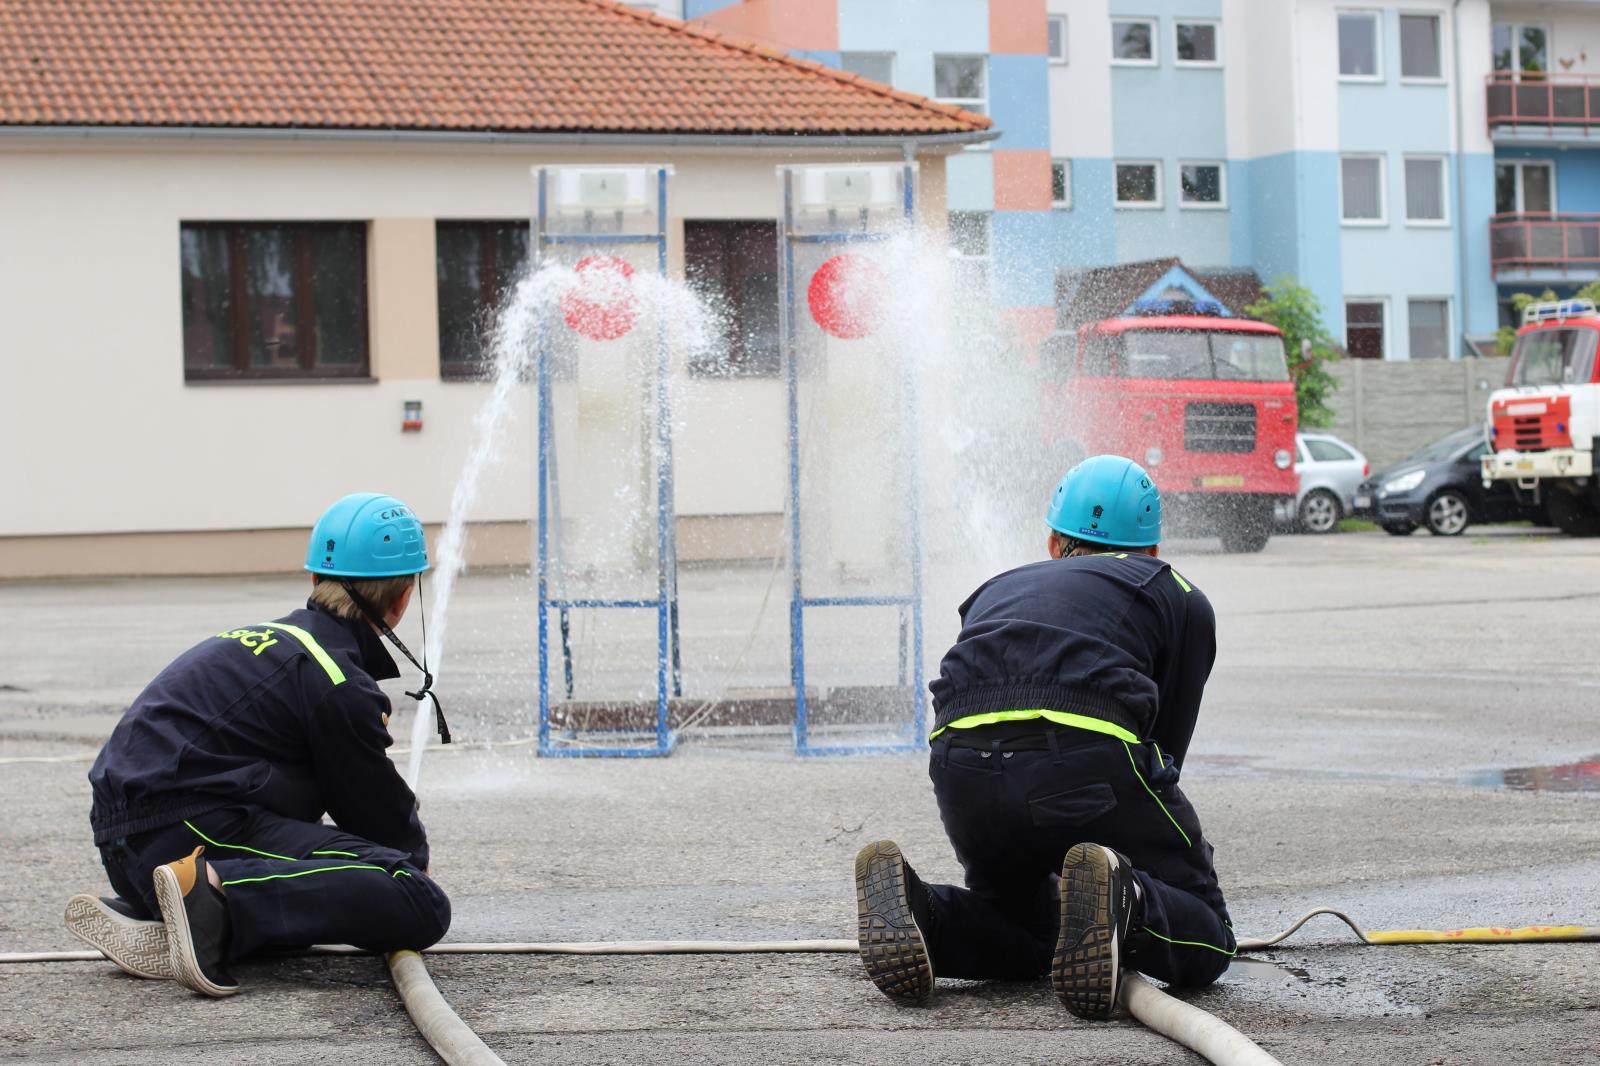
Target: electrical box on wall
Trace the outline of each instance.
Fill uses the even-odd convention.
[[[402,432],[419,432],[423,429],[422,410],[422,402],[418,400],[404,400],[402,428]]]

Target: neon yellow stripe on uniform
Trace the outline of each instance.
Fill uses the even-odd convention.
[[[1237,950],[1230,950],[1202,942],[1194,941],[1173,939],[1165,936],[1146,926],[1143,930],[1152,936],[1167,943],[1180,946],[1188,946],[1208,949],[1230,957],[1236,956]]]
[[[1009,710],[968,716],[954,721],[930,734],[929,741],[936,738],[948,728],[967,729],[998,723],[1044,719],[1060,725],[1106,734],[1128,743],[1139,743],[1138,737],[1127,730],[1110,722],[1089,716],[1045,709]]]
[[[1169,569],[1169,571],[1180,586],[1186,593],[1194,592],[1193,588],[1177,571]]]
[[[382,871],[383,867],[367,864],[348,864],[344,865],[325,867],[297,872],[223,881],[222,885],[227,886],[301,877],[319,873],[353,869]]]
[[[261,856],[267,858],[288,861],[298,861],[292,857],[268,852],[246,846],[218,842],[210,838],[190,822],[186,820],[182,823],[189,828],[209,846],[238,850]]]
[[[286,632],[300,642],[325,671],[334,685],[340,685],[347,679],[339,666],[309,633],[297,627],[280,622],[261,623],[263,629],[268,627]]]
[[[1140,783],[1155,801],[1165,815],[1178,831],[1184,840],[1186,845],[1192,847],[1194,844],[1157,794],[1148,784],[1138,768],[1130,747],[1125,742],[1125,747],[1134,773]]]

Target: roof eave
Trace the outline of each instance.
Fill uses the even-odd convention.
[[[209,126],[0,124],[0,137],[34,137],[72,139],[260,140],[503,145],[685,147],[782,147],[798,149],[902,149],[913,153],[921,150],[958,149],[995,140],[1002,132],[995,128],[955,132],[913,132],[858,134],[764,133],[521,131],[459,131],[451,130]]]

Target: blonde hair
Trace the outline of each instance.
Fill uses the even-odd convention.
[[[382,614],[386,614],[415,579],[415,574],[402,576],[370,579],[350,579],[350,583],[361,597]],[[361,609],[351,597],[338,579],[316,574],[310,599],[338,617],[345,619],[360,619],[364,617]]]

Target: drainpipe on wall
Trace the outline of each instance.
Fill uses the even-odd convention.
[[[1468,275],[1467,236],[1464,166],[1465,162],[1463,114],[1464,108],[1464,84],[1462,79],[1459,25],[1459,10],[1462,0],[1453,0],[1451,15],[1451,28],[1453,59],[1453,75],[1456,91],[1455,115],[1457,210],[1458,279],[1460,288],[1461,348],[1477,351],[1468,340],[1468,330],[1470,299],[1470,283]]]

